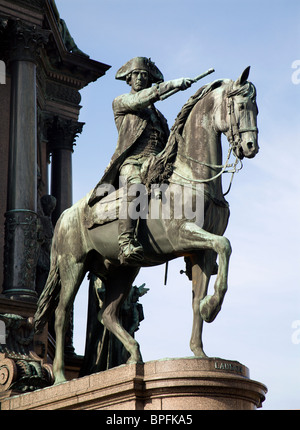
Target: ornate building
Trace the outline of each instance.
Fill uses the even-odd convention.
[[[85,86],[103,76],[110,66],[94,60],[78,49],[56,7],[54,0],[0,0],[0,92],[1,96],[0,113],[0,218],[0,259],[1,263],[0,278],[0,320],[6,329],[6,343],[0,342],[0,394],[7,395],[13,390],[27,390],[46,385],[51,378],[51,365],[45,364],[51,355],[54,341],[48,331],[38,337],[33,336],[32,321],[38,297],[44,285],[49,265],[49,249],[54,225],[61,213],[72,204],[72,156],[74,141],[85,125],[79,119],[81,97],[79,91]],[[48,171],[51,165],[51,183],[48,183]],[[67,345],[72,349],[71,333]]]

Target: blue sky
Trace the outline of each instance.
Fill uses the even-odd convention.
[[[298,0],[207,1],[193,0],[150,0],[146,2],[115,0],[56,0],[58,8],[78,46],[92,58],[112,66],[105,76],[81,91],[82,96],[80,120],[86,123],[78,139],[73,156],[73,202],[77,201],[92,189],[102,175],[114,151],[117,137],[111,105],[115,97],[130,90],[126,83],[113,79],[119,67],[134,56],[150,56],[163,73],[166,80],[182,77],[193,77],[213,66],[216,72],[188,90],[156,104],[171,126],[182,105],[203,84],[219,78],[236,79],[247,65],[251,66],[249,78],[257,87],[258,119],[260,152],[253,160],[245,160],[243,170],[236,175],[228,198],[231,214],[225,235],[230,241],[233,249],[229,273],[229,287],[221,312],[213,323],[204,325],[204,347],[208,356],[236,360],[249,367],[251,378],[267,385],[269,391],[263,409],[299,409],[300,401],[300,319],[299,245],[300,185],[299,99],[300,85],[293,83],[292,63],[300,58],[300,4]],[[140,301],[143,305],[145,317],[136,336],[140,343],[144,361],[170,357],[192,356],[189,346],[192,313],[191,306],[191,285],[187,278],[179,273],[184,267],[183,261],[179,259],[170,263],[168,282],[164,287],[164,266],[142,270],[136,281],[136,286],[145,283],[150,290]],[[84,353],[87,285],[85,281],[78,294],[75,305],[75,345],[77,353]],[[229,145],[224,137],[222,141],[225,149]]]

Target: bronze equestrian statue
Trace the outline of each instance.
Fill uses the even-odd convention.
[[[166,144],[166,129],[160,115],[151,107],[151,103],[159,99],[159,92],[165,84],[156,82],[153,86],[142,89],[131,95],[135,99],[139,99],[139,95],[156,93],[155,97],[149,99],[150,107],[142,103],[143,109],[150,109],[145,116],[134,110],[129,114],[127,104],[122,112],[122,97],[115,102],[116,121],[119,126],[119,143],[123,144],[121,135],[127,131],[129,136],[134,134],[142,148],[149,148],[156,153],[156,142],[159,149],[165,144],[164,149],[157,154],[150,154],[143,168],[131,169],[136,163],[127,164],[129,174],[139,172],[147,190],[162,183],[170,187],[174,186],[171,201],[170,217],[156,216],[143,216],[136,229],[137,239],[143,249],[142,258],[128,264],[121,264],[119,257],[119,230],[118,209],[108,221],[103,219],[112,206],[121,208],[122,189],[110,193],[106,196],[97,192],[99,186],[62,214],[55,227],[51,253],[51,267],[46,285],[40,297],[35,318],[35,329],[39,332],[55,310],[56,351],[53,367],[56,383],[64,382],[64,340],[66,327],[76,294],[87,272],[91,272],[101,280],[105,287],[105,295],[101,311],[101,320],[105,327],[121,341],[129,354],[129,364],[142,361],[139,344],[122,326],[119,319],[119,310],[127,296],[141,267],[148,267],[165,263],[170,260],[183,256],[188,264],[193,293],[193,323],[190,347],[196,357],[205,357],[202,341],[203,321],[212,322],[220,310],[227,288],[228,268],[231,249],[229,240],[223,236],[229,220],[229,205],[225,199],[222,184],[222,173],[236,170],[239,161],[245,157],[252,158],[258,153],[256,89],[248,80],[249,66],[237,80],[221,79],[203,86],[190,98],[179,113]],[[183,193],[188,187],[192,198],[196,198],[200,184],[203,198],[203,219],[200,224],[185,216],[175,217],[175,206],[184,202]],[[131,120],[127,122],[127,115],[136,115],[135,122],[141,124],[149,124],[149,116],[153,115],[149,127],[145,127],[146,133],[152,137],[144,142],[139,129],[130,129]],[[127,152],[123,147],[116,153],[115,161],[123,154],[118,165],[126,167],[126,159],[136,155],[133,144]],[[163,209],[164,195],[158,194],[155,199],[149,199],[148,211],[150,215],[153,205]],[[182,80],[171,84],[167,83],[165,88],[176,89],[188,86],[191,80]],[[227,157],[223,163],[221,134],[226,136],[229,146]],[[213,273],[217,274],[212,295],[207,295],[209,280]],[[113,183],[116,169],[109,166],[104,176]],[[236,158],[234,164],[229,164],[231,154]],[[127,72],[125,67],[124,73],[119,75],[124,79]]]

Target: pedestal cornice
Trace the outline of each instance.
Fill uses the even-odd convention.
[[[146,411],[173,410],[177,413],[181,410],[253,410],[261,407],[268,389],[262,384],[249,378],[247,368],[239,362],[220,358],[191,358],[165,359],[139,364],[124,365],[40,390],[3,401],[1,405],[1,410],[92,410],[142,410]]]

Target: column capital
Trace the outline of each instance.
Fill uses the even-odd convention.
[[[81,133],[84,125],[84,123],[64,118],[57,116],[46,116],[44,124],[44,131],[46,138],[48,142],[48,152],[49,154],[58,149],[65,149],[73,152],[73,147],[75,144],[76,137]]]
[[[8,37],[9,42],[9,57],[10,61],[26,61],[37,62],[39,51],[40,48],[47,43],[51,32],[50,30],[46,30],[33,25],[29,25],[25,23],[18,19],[14,20],[10,19],[6,27],[6,33]]]

